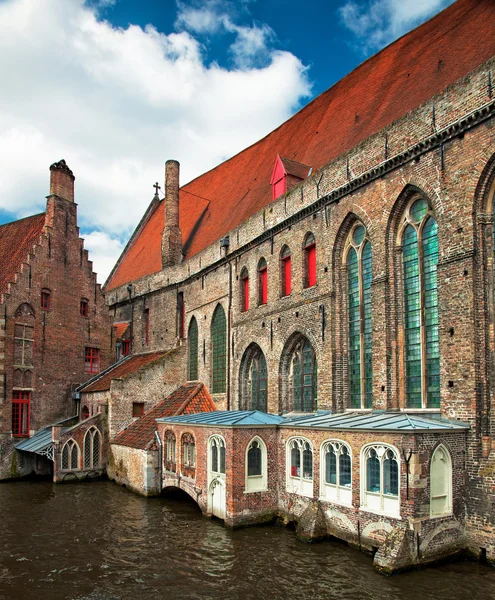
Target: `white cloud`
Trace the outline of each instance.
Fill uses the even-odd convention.
[[[370,0],[358,2],[350,0],[338,10],[343,23],[358,39],[359,43],[365,53],[378,50],[388,44],[450,4],[455,0]]]
[[[206,61],[204,48],[191,29],[164,34],[151,27],[116,28],[98,18],[98,8],[79,0],[0,0],[0,165],[0,207],[23,216],[43,209],[48,187],[48,166],[63,157],[76,175],[76,198],[81,226],[86,231],[98,230],[114,239],[127,240],[153,196],[152,183],[163,180],[163,164],[169,157],[181,161],[181,184],[186,182],[257,140],[285,120],[310,92],[305,66],[293,55],[270,47],[271,30],[264,25],[236,26],[233,13],[227,14],[222,28],[231,27],[234,67],[230,70]],[[99,258],[92,257],[101,282],[109,272]]]
[[[109,273],[118,259],[124,247],[122,241],[112,236],[105,232],[95,230],[85,234],[81,234],[85,241],[84,247],[89,251],[89,258],[93,261],[94,265],[97,264],[100,270]]]

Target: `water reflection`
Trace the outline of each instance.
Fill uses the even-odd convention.
[[[231,532],[216,522],[203,518],[194,503],[184,498],[144,499],[110,483],[73,484],[54,486],[47,482],[0,483],[0,504],[3,518],[0,524],[0,599],[101,600],[154,599],[237,599],[241,600],[292,599],[399,600],[464,600],[469,595],[480,598],[495,598],[495,570],[472,563],[461,563],[385,578],[372,569],[371,558],[335,541],[309,546],[299,543],[292,532],[276,527],[258,527]]]

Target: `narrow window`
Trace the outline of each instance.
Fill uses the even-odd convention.
[[[101,446],[100,433],[96,428],[92,427],[87,432],[84,439],[84,469],[97,468],[101,467],[100,460],[100,450]]]
[[[100,349],[89,347],[85,347],[85,373],[100,373]]]
[[[251,369],[251,410],[267,411],[267,367],[265,358],[262,352],[260,351],[252,358]]]
[[[130,340],[122,340],[121,345],[121,353],[122,357],[128,356],[130,353]]]
[[[281,254],[281,296],[287,296],[291,294],[291,255],[289,247],[285,245],[282,249]]]
[[[244,312],[249,310],[249,277],[248,272],[246,268],[244,268],[241,273],[240,282],[241,280],[241,311]]]
[[[133,402],[132,409],[132,414],[133,418],[138,418],[144,415],[144,406],[145,406],[144,402]]]
[[[189,326],[188,337],[188,364],[189,368],[188,379],[194,381],[198,379],[198,327],[196,319],[193,317],[190,322]]]
[[[51,293],[49,289],[42,289],[41,294],[41,308],[44,310],[50,310],[51,306]]]
[[[225,443],[222,438],[216,436],[211,438],[209,443],[210,447],[210,468],[212,473],[225,475],[226,469],[226,462]]]
[[[260,446],[258,441],[252,442],[248,451],[248,476],[260,476],[262,473],[262,455]]]
[[[399,480],[400,476],[399,465],[398,452],[390,447],[379,445],[366,447],[362,453],[363,461],[362,466],[364,469],[364,482],[362,490],[362,503],[363,507],[374,512],[394,515],[395,516],[399,514],[400,507],[399,502]]]
[[[349,395],[351,408],[372,408],[372,339],[371,316],[371,281],[372,277],[371,268],[371,245],[366,236],[366,229],[360,223],[351,231],[347,259],[348,295],[349,345]]]
[[[260,306],[261,305],[267,304],[268,294],[268,286],[267,265],[266,261],[263,257],[259,262],[258,267],[258,278],[259,298],[258,302]]]
[[[324,474],[324,479],[321,486],[321,492],[322,498],[328,500],[339,503],[348,505],[352,505],[351,476],[351,453],[349,447],[341,441],[329,441],[322,444],[321,461],[325,465]]]
[[[215,310],[212,321],[211,329],[212,345],[212,393],[224,393],[226,389],[226,364],[227,350],[226,327],[226,318],[225,313],[221,305],[218,305]]]
[[[300,412],[311,412],[316,410],[317,402],[317,361],[313,350],[308,340],[305,339],[297,345],[292,356],[292,384],[293,410]]]
[[[89,408],[85,405],[84,405],[81,412],[81,416],[82,420],[85,420],[89,418],[90,417],[90,413]]]
[[[402,239],[404,282],[405,344],[405,385],[406,407],[411,408],[440,408],[440,365],[438,311],[437,265],[438,261],[438,228],[427,202],[422,198],[414,201],[406,213],[406,224]]]
[[[452,463],[450,454],[444,446],[440,445],[435,450],[432,456],[430,467],[430,512],[431,516],[438,516],[450,514],[452,511]]]
[[[62,451],[62,455],[61,466],[62,470],[75,470],[79,468],[79,448],[77,444],[74,440],[69,440],[64,446]]]
[[[246,460],[246,484],[245,486],[246,492],[265,491],[267,487],[267,458],[266,447],[263,441],[259,438],[255,438],[247,445]]]
[[[31,392],[27,391],[14,390],[12,394],[12,436],[29,436],[30,424],[30,408]]]
[[[189,433],[185,433],[182,437],[182,474],[188,477],[193,478],[195,477],[195,440],[193,436]]]
[[[84,317],[88,317],[89,315],[89,302],[88,300],[84,298],[80,300],[80,316]]]
[[[316,261],[316,244],[314,235],[310,233],[305,237],[304,250],[305,263],[304,268],[304,276],[305,278],[304,287],[310,287],[315,285],[317,280]]]
[[[149,343],[149,331],[150,319],[149,308],[144,309],[144,330],[145,344],[148,345]]]
[[[184,296],[183,292],[179,292],[177,296],[177,307],[178,329],[178,337],[182,339],[185,337],[185,307]]]
[[[175,473],[176,471],[176,439],[173,431],[167,430],[164,437],[165,457],[165,470]]]
[[[312,497],[313,493],[313,453],[311,445],[307,440],[300,438],[296,438],[288,441],[287,460],[287,491],[303,495]]]

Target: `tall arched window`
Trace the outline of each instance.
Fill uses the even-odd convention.
[[[216,308],[213,317],[211,327],[212,351],[212,393],[224,393],[226,390],[226,370],[227,344],[226,317],[223,307],[219,304]]]
[[[362,488],[362,507],[374,512],[388,514],[395,516],[399,514],[400,505],[399,500],[400,464],[398,451],[392,447],[384,445],[371,445],[364,448],[362,452],[361,472]]]
[[[99,468],[101,464],[100,452],[101,448],[101,434],[95,427],[91,427],[87,432],[84,439],[84,468]]]
[[[195,477],[195,440],[191,433],[185,433],[182,437],[182,459],[181,464],[182,468],[181,470],[183,475],[193,478]]]
[[[315,354],[308,340],[304,339],[298,344],[293,353],[291,362],[292,378],[292,388],[293,410],[301,412],[311,412],[317,409],[317,363]]]
[[[240,396],[240,406],[241,410],[254,410],[267,411],[267,367],[264,355],[260,347],[253,342],[246,350],[242,358],[239,374],[240,378],[239,384]]]
[[[314,235],[312,233],[308,233],[305,238],[304,247],[304,287],[310,287],[316,284],[317,277],[316,264],[316,243]]]
[[[431,458],[430,471],[430,516],[440,516],[452,513],[452,463],[450,454],[444,445],[439,445],[435,450]]]
[[[246,452],[246,492],[265,491],[267,487],[267,452],[265,444],[261,438],[256,437],[248,444]]]
[[[165,463],[165,470],[175,473],[176,471],[176,439],[175,434],[170,430],[166,430],[164,437]]]
[[[267,304],[268,294],[268,281],[267,264],[265,259],[261,258],[259,261],[257,270],[258,274],[258,304],[261,305]]]
[[[292,438],[287,444],[287,491],[303,495],[312,497],[313,493],[313,453],[311,443],[307,440],[303,438]]]
[[[226,462],[225,441],[219,436],[213,436],[210,440],[209,444],[210,448],[210,470],[212,474],[216,475],[220,474],[225,475],[226,469]]]
[[[280,255],[281,267],[281,297],[287,296],[291,294],[292,283],[291,278],[292,275],[291,270],[291,253],[289,248],[286,244],[282,248]]]
[[[347,266],[348,290],[348,320],[349,342],[348,362],[349,378],[349,399],[351,408],[372,408],[372,347],[371,302],[372,258],[371,246],[364,226],[358,223],[351,231],[349,236],[346,262]]]
[[[246,267],[241,270],[240,278],[241,286],[240,290],[241,294],[241,311],[244,312],[249,310],[249,276],[248,271]]]
[[[405,363],[405,389],[406,407],[411,408],[440,408],[440,363],[439,340],[437,266],[439,253],[438,246],[438,228],[430,207],[424,198],[417,198],[407,207],[402,235],[404,287],[405,345],[404,353]]]
[[[79,468],[79,447],[75,441],[71,439],[67,441],[63,448],[62,452],[62,456],[61,465],[62,470],[74,470]]]
[[[193,317],[190,322],[188,332],[188,379],[193,381],[198,379],[198,326],[195,317]]]
[[[322,481],[320,489],[322,498],[331,501],[348,505],[352,505],[352,491],[351,487],[352,475],[352,453],[350,447],[345,443],[335,440],[325,442],[322,446],[320,464],[324,467],[320,469]]]

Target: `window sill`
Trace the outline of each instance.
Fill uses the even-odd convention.
[[[266,487],[264,488],[257,489],[251,490],[246,490],[242,493],[246,494],[250,494],[267,492],[268,490],[268,488]]]
[[[438,408],[401,408],[400,411],[404,413],[433,413],[440,414],[442,409]]]
[[[352,502],[350,503],[345,503],[345,502],[332,499],[328,498],[324,496],[320,496],[319,499],[320,502],[324,502],[328,504],[330,504],[352,508]]]
[[[448,512],[450,513],[446,513],[441,515],[430,515],[429,519],[431,520],[440,519],[450,518],[454,518],[454,515],[452,511]]]
[[[372,510],[366,507],[360,506],[359,508],[360,512],[363,512],[376,515],[383,516],[394,519],[398,520],[402,520],[400,514],[394,513],[389,513],[382,511],[378,511]]]

